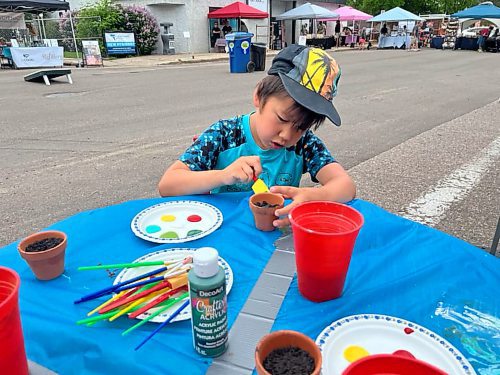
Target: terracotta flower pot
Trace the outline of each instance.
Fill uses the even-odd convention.
[[[273,231],[275,228],[272,222],[278,218],[274,213],[277,209],[284,207],[284,199],[282,195],[268,192],[263,193],[255,194],[250,198],[249,203],[250,208],[254,216],[255,225],[259,230],[266,231]],[[261,203],[265,202],[269,205],[271,205],[275,207],[264,206],[266,207],[260,207],[255,203]]]
[[[263,365],[265,359],[273,350],[292,346],[299,348],[307,352],[314,359],[314,369],[311,375],[319,375],[321,370],[322,360],[321,351],[312,339],[305,335],[299,332],[290,330],[279,330],[264,336],[259,342],[256,347],[255,354],[255,358],[256,370],[259,375],[270,375],[269,371],[266,371]]]
[[[32,234],[21,241],[17,247],[22,258],[26,261],[37,278],[41,280],[51,280],[61,275],[64,270],[64,260],[67,243],[67,237],[65,233],[59,231],[51,230]],[[29,245],[47,238],[63,238],[62,242],[54,247],[44,251],[34,252],[27,252],[26,249]]]

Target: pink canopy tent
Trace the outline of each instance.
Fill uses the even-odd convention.
[[[335,14],[336,13],[340,16],[339,18],[325,19],[322,21],[334,21],[338,19],[341,21],[360,21],[367,20],[373,17],[373,16],[358,10],[352,7],[348,6],[344,6],[334,10]]]

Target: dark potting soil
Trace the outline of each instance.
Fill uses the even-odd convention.
[[[39,252],[47,250],[52,248],[60,244],[63,240],[62,238],[57,238],[51,237],[53,238],[47,238],[33,243],[26,247],[26,252]]]
[[[265,359],[263,363],[264,368],[272,375],[308,375],[312,373],[315,365],[314,360],[305,350],[291,346],[286,347],[273,350]]]
[[[268,208],[266,207],[273,208],[280,206],[277,204],[271,204],[266,201],[261,201],[263,202],[254,202],[255,206],[259,207],[263,207]]]

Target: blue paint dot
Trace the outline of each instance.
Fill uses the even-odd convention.
[[[158,225],[151,225],[147,226],[145,230],[146,230],[147,233],[155,233],[161,230],[161,226],[160,228]]]

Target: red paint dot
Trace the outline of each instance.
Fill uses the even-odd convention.
[[[407,334],[410,334],[414,332],[414,330],[408,327],[404,328],[404,332]]]
[[[203,219],[198,215],[191,215],[186,219],[190,222],[199,222]]]

